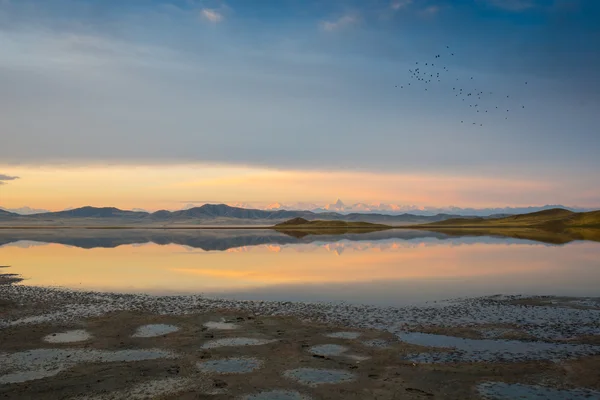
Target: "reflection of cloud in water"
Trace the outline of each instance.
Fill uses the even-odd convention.
[[[130,245],[133,247],[142,247],[152,245],[152,243],[151,242],[148,242],[144,243],[134,243]]]
[[[267,250],[270,252],[278,253],[281,252],[282,248],[281,246],[275,245],[266,245]]]
[[[231,253],[240,253],[249,252],[250,250],[250,248],[246,246],[240,246],[242,247],[238,247],[227,249],[226,252]]]

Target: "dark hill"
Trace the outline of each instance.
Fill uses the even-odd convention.
[[[100,208],[87,206],[70,210],[29,215],[28,218],[41,218],[45,219],[60,218],[142,218],[146,217],[150,214],[145,212],[127,211],[112,207],[104,207]]]
[[[274,229],[327,229],[331,228],[356,229],[387,229],[392,227],[386,225],[363,222],[336,221],[322,220],[315,220],[311,221],[301,218],[295,218],[279,224],[274,225]]]
[[[8,218],[21,216],[19,214],[15,213],[0,209],[0,217],[4,217]]]
[[[297,217],[276,225],[276,227],[295,226],[308,224],[310,222],[309,221],[303,218],[299,217]]]

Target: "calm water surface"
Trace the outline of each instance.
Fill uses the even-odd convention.
[[[577,296],[600,296],[600,242],[572,242],[560,246],[525,240],[490,237],[451,237],[438,233],[403,230],[361,234],[294,237],[268,230],[160,231],[124,230],[48,230],[44,231],[0,231],[0,265],[10,265],[0,272],[20,274],[26,279],[23,284],[118,292],[142,292],[154,294],[179,294],[202,293],[209,296],[242,299],[299,301],[338,301],[384,305],[398,305],[457,297],[499,294],[539,294]]]

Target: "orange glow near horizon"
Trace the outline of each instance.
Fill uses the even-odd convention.
[[[36,245],[25,248],[17,245],[0,247],[0,258],[11,267],[10,272],[22,275],[27,285],[56,286],[88,290],[139,291],[168,290],[186,292],[217,291],[294,284],[327,284],[414,280],[539,276],[539,274],[569,273],[567,267],[574,258],[586,261],[586,255],[598,251],[597,244],[578,244],[566,248],[528,245],[478,244],[421,243],[343,242],[343,243],[291,245],[280,246],[277,253],[268,245],[249,247],[243,252],[190,250],[178,245],[125,245],[110,249],[101,248],[85,249],[56,244]]]
[[[142,208],[151,211],[162,209],[181,209],[186,203],[217,202],[232,204],[243,202],[268,204],[278,202],[284,203],[307,202],[322,204],[340,198],[347,202],[384,203],[439,207],[458,205],[462,207],[496,207],[546,204],[547,199],[572,203],[567,197],[562,198],[552,193],[569,193],[555,184],[538,180],[496,177],[468,176],[416,173],[325,172],[313,171],[277,170],[253,167],[216,165],[134,165],[94,166],[52,166],[36,167],[30,166],[0,165],[0,172],[20,178],[0,185],[0,207],[15,208],[26,206],[57,211],[68,207],[95,206],[112,206],[124,209]]]

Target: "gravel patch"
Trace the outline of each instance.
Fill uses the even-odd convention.
[[[297,369],[289,370],[285,371],[283,375],[300,383],[308,386],[313,387],[323,384],[336,384],[354,381],[357,377],[352,373],[347,371],[341,370],[307,368],[299,368]]]
[[[161,349],[127,350],[112,351],[85,349],[36,349],[27,351],[12,353],[0,353],[0,384],[23,382],[53,376],[78,364],[85,363],[108,362],[128,362],[166,358],[177,358],[174,353]]]
[[[79,396],[71,399],[73,400],[117,400],[121,399],[136,400],[143,400],[175,394],[189,389],[196,386],[198,383],[186,378],[167,378],[165,379],[155,380],[136,385],[128,389],[114,392],[87,396]]]
[[[515,331],[511,329],[501,328],[494,328],[490,329],[480,329],[478,330],[482,335],[484,338],[489,339],[497,338],[509,333],[513,332]]]

